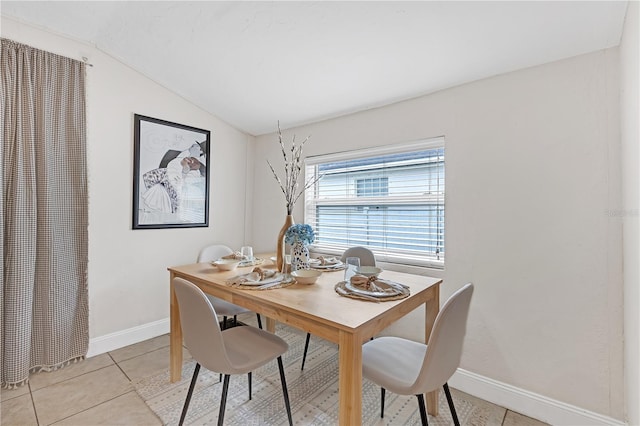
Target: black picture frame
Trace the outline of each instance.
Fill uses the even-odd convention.
[[[132,229],[188,228],[193,227],[208,227],[209,221],[210,144],[210,131],[134,113],[134,147],[133,202]]]

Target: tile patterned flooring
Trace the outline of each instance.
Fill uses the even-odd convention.
[[[93,357],[51,373],[40,373],[31,376],[29,384],[15,390],[1,389],[0,424],[4,426],[26,425],[161,425],[162,423],[137,394],[132,385],[133,380],[152,374],[163,368],[168,368],[169,352],[169,340],[167,334],[143,342]],[[491,424],[499,426],[543,426],[541,422],[494,405],[497,410],[501,410],[499,419]],[[185,360],[190,356],[185,348],[184,353]]]

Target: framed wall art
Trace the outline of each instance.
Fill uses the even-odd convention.
[[[134,165],[133,188],[133,229],[147,229],[193,227],[207,227],[209,216],[209,199],[210,131],[146,116],[134,114]]]

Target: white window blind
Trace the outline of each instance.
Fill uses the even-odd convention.
[[[305,159],[306,181],[322,174],[322,178],[305,192],[305,222],[314,228],[316,235],[314,248],[320,251],[337,254],[352,246],[365,246],[372,250],[378,260],[397,263],[437,267],[444,267],[445,161],[444,139],[440,137],[411,143],[312,157]]]

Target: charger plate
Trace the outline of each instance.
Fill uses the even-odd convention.
[[[353,285],[351,282],[343,281],[338,282],[334,287],[334,289],[339,295],[356,299],[378,302],[397,300],[405,298],[410,295],[410,288],[402,284],[386,280],[376,280],[376,285],[381,288],[387,289],[387,291],[372,291]]]
[[[233,277],[227,280],[226,283],[231,286],[245,289],[260,290],[272,289],[285,287],[293,284],[296,282],[294,278],[287,274],[276,272],[274,276],[266,278],[262,280],[256,280],[251,276],[253,273],[244,274]]]
[[[255,258],[252,260],[243,260],[239,263],[238,267],[244,267],[255,266],[260,265],[264,263],[264,259],[260,258]]]
[[[346,264],[339,260],[335,263],[324,265],[321,264],[320,260],[316,259],[309,259],[309,265],[310,269],[320,270],[321,271],[327,271],[342,270],[346,268]]]

